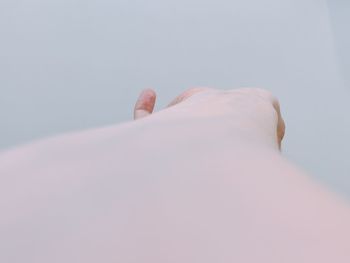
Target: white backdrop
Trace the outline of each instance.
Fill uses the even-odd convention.
[[[215,0],[181,0],[173,1],[151,0],[51,0],[0,0],[0,147],[4,149],[35,139],[63,132],[106,125],[131,119],[133,105],[140,90],[146,87],[153,87],[159,93],[159,110],[184,89],[195,86],[207,86],[225,89],[247,86],[264,87],[274,92],[280,99],[287,125],[287,134],[285,142],[285,154],[320,180],[350,195],[350,163],[347,159],[350,154],[350,122],[348,117],[350,96],[341,74],[345,75],[346,51],[340,27],[333,31],[331,26],[340,22],[337,13],[339,6],[337,0],[330,2],[331,10],[330,14],[325,0]]]

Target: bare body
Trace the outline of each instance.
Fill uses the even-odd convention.
[[[100,129],[65,135],[41,141],[0,154],[0,262],[13,263],[75,262],[172,263],[195,263],[267,262],[271,263],[350,262],[350,209],[344,201],[315,183],[281,156],[279,150],[284,131],[284,123],[280,115],[278,103],[268,92],[257,89],[245,89],[226,91],[207,89],[192,89],[182,94],[171,103],[168,108],[153,114],[155,92],[148,90],[142,93],[135,107],[135,121]]]

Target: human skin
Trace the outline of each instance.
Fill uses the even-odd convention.
[[[64,135],[40,141],[3,153],[0,157],[0,262],[27,262],[31,263],[54,262],[72,262],[174,263],[215,262],[222,263],[241,262],[245,263],[350,262],[350,214],[348,204],[338,197],[313,181],[307,175],[283,158],[279,150],[284,131],[284,123],[280,114],[278,103],[269,92],[259,89],[218,90],[210,89],[191,89],[180,95],[166,109],[153,113],[156,94],[151,90],[144,91],[136,103],[134,114],[136,120],[110,127]]]

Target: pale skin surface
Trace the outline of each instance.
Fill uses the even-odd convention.
[[[135,106],[134,121],[110,127],[60,136],[31,144],[0,154],[0,262],[17,262],[36,263],[57,262],[74,263],[79,262],[168,263],[227,263],[238,262],[243,263],[350,262],[350,214],[348,204],[335,195],[319,185],[281,156],[279,149],[284,133],[284,123],[280,115],[278,103],[269,92],[258,89],[241,89],[227,91],[197,88],[185,91],[165,109],[153,114],[156,93],[148,89],[141,94]]]

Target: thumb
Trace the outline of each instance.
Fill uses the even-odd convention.
[[[154,90],[150,89],[145,89],[140,93],[139,97],[136,102],[134,109],[134,119],[136,120],[145,117],[153,113],[156,99],[156,94]]]

